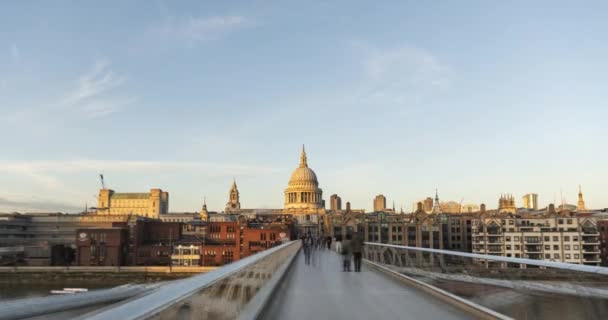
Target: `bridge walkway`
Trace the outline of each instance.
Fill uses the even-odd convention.
[[[410,287],[395,279],[363,264],[361,273],[342,272],[342,257],[332,251],[326,249],[322,250],[313,250],[310,264],[306,266],[304,255],[302,250],[278,287],[263,313],[261,318],[270,320],[299,319],[329,319],[333,320],[344,319],[373,319],[473,319],[471,315],[432,296],[418,289]]]

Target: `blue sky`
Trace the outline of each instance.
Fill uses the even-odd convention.
[[[198,211],[205,195],[210,209],[222,211],[233,176],[237,178],[243,207],[280,208],[291,171],[297,166],[301,144],[306,144],[310,166],[316,171],[326,199],[335,192],[355,208],[371,209],[373,197],[380,192],[406,210],[439,187],[441,199],[496,205],[500,193],[513,193],[518,201],[527,192],[539,193],[542,206],[563,195],[569,203],[576,202],[577,185],[582,184],[589,207],[608,208],[605,196],[608,158],[606,125],[608,89],[607,2],[514,1],[384,2],[381,7],[372,2],[344,1],[324,2],[272,1],[185,1],[25,2],[2,3],[0,7],[0,211],[76,210],[94,202],[99,186],[97,174],[103,172],[109,186],[117,191],[143,191],[157,186],[170,192],[170,211]]]

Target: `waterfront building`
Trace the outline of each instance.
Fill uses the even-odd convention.
[[[523,205],[524,208],[534,210],[538,210],[538,195],[535,193],[528,193],[522,197]]]
[[[147,193],[118,193],[110,189],[100,189],[98,199],[97,214],[104,215],[128,215],[130,214],[143,216],[151,218],[158,218],[162,214],[167,214],[169,207],[169,197],[168,193],[159,189],[152,189]]]
[[[488,212],[482,211],[477,219],[473,220],[472,228],[473,248],[474,253],[495,255],[572,263],[590,265],[600,265],[599,235],[597,221],[591,214],[576,214],[570,211],[556,212],[552,203],[543,215],[517,215],[507,211]],[[513,199],[508,196],[504,199]]]

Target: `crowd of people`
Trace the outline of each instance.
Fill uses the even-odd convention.
[[[340,235],[336,236],[335,240],[330,236],[320,236],[316,237],[308,233],[301,238],[302,242],[303,250],[305,257],[305,264],[309,265],[311,260],[312,250],[332,250],[332,243],[334,243],[334,250],[342,256],[342,272],[351,272],[351,262],[354,262],[354,272],[360,272],[361,268],[362,254],[364,243],[357,231],[352,234],[347,234],[345,238]]]

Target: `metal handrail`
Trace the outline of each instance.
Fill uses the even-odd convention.
[[[271,248],[227,265],[214,271],[189,278],[175,281],[160,288],[152,293],[142,297],[99,313],[95,314],[86,315],[86,319],[98,320],[105,319],[146,319],[177,303],[186,299],[200,290],[208,287],[219,281],[228,277],[272,254],[280,250],[298,242],[292,241],[273,248]]]
[[[388,247],[416,251],[434,253],[457,256],[480,259],[504,262],[539,266],[574,271],[597,274],[608,275],[608,268],[604,267],[590,266],[551,261],[520,258],[505,257],[501,256],[478,254],[447,250],[414,247],[388,244],[369,242],[365,242],[366,245]]]

